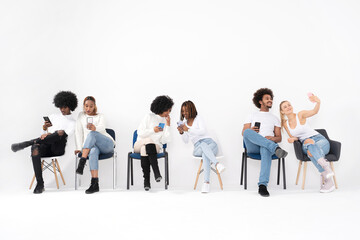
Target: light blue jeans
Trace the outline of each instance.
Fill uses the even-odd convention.
[[[194,148],[193,155],[197,157],[202,157],[203,161],[204,161],[203,166],[204,164],[204,182],[210,182],[210,173],[211,163],[215,164],[219,163],[218,162],[216,158],[216,155],[218,151],[218,147],[214,140],[210,138],[206,138],[198,141],[194,144]]]
[[[318,135],[313,136],[302,141],[302,144],[305,140],[310,139],[311,139],[316,143],[314,144],[303,144],[302,147],[303,152],[307,155],[319,171],[320,173],[324,171],[324,169],[318,164],[318,160],[325,157],[325,155],[329,153],[330,149],[330,144],[328,140],[322,135],[320,134],[316,134]],[[312,156],[311,156],[306,152],[308,151],[310,152]]]
[[[90,149],[89,156],[89,160],[90,170],[98,170],[98,166],[99,156],[101,154],[105,154],[112,153],[114,150],[114,144],[112,140],[108,137],[96,131],[91,131],[87,136],[86,140],[85,140],[83,148]]]
[[[261,156],[261,167],[258,185],[263,185],[267,186],[269,181],[271,165],[272,161],[272,156],[275,152],[275,151],[278,146],[278,144],[272,141],[267,139],[259,134],[253,130],[249,129],[246,129],[243,134],[243,139],[248,153],[260,154]]]

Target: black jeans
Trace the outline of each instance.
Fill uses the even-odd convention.
[[[41,157],[47,157],[60,156],[64,154],[65,152],[65,148],[67,140],[67,134],[65,133],[61,136],[56,132],[54,133],[49,135],[45,138],[42,140],[39,138],[34,140],[34,144],[32,146],[31,150],[31,154],[33,165],[34,170],[36,178],[38,184],[44,184],[42,174],[41,161]]]

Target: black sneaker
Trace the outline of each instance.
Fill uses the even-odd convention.
[[[259,185],[259,189],[258,192],[261,196],[265,197],[269,197],[270,195],[268,191],[267,192],[267,187],[264,185]]]
[[[148,181],[144,180],[144,187],[145,191],[149,191],[151,188],[150,181]]]
[[[155,180],[156,182],[160,182],[162,180],[162,176],[158,176]]]
[[[37,184],[33,192],[35,194],[40,194],[45,191],[44,186],[43,184]]]
[[[279,147],[277,147],[275,151],[275,155],[279,158],[284,158],[286,157],[288,153],[284,150]]]

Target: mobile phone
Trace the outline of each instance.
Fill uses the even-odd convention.
[[[165,123],[159,123],[159,127],[163,129],[165,127]]]
[[[183,121],[178,121],[177,123],[178,127],[179,127],[184,124]]]
[[[259,122],[255,122],[255,128],[256,126],[259,130],[260,128],[261,123]]]
[[[44,121],[49,122],[52,126],[52,124],[48,116],[45,116],[43,117]]]
[[[93,117],[87,117],[87,121],[88,125],[89,123],[93,124]]]

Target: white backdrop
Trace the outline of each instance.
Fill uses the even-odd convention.
[[[80,106],[75,113],[75,117],[81,109],[82,98],[92,94],[97,100],[99,111],[106,115],[108,127],[115,129],[117,136],[118,168],[118,186],[125,189],[127,153],[131,150],[132,134],[145,114],[149,111],[151,101],[158,95],[167,94],[176,101],[171,115],[173,139],[168,148],[170,159],[170,187],[192,188],[198,163],[191,158],[192,146],[183,144],[175,126],[179,116],[181,102],[191,99],[196,105],[199,112],[206,120],[208,128],[215,132],[225,156],[223,162],[227,169],[222,176],[225,187],[238,185],[242,148],[241,132],[246,115],[256,110],[251,100],[253,92],[262,86],[273,89],[275,96],[272,112],[278,116],[278,104],[287,98],[292,103],[296,111],[313,108],[313,104],[308,101],[306,94],[310,91],[318,95],[322,101],[321,112],[309,121],[313,128],[325,128],[331,138],[342,142],[341,160],[334,165],[340,188],[351,187],[359,184],[357,170],[360,166],[357,148],[360,144],[358,137],[360,116],[358,109],[359,78],[360,2],[354,1],[164,1],[8,1],[0,3],[0,58],[1,148],[0,189],[8,191],[23,191],[28,186],[33,175],[29,149],[14,154],[10,149],[10,144],[37,136],[42,124],[42,116],[57,112],[52,103],[53,96],[60,90],[71,90],[78,95]],[[69,140],[65,159],[60,162],[69,188],[74,188],[74,137]],[[288,144],[284,133],[281,146],[289,152],[286,162],[288,188],[294,188],[297,164],[292,145]],[[100,180],[102,188],[111,188],[111,161],[100,163]],[[248,187],[255,190],[259,172],[260,163],[249,159]],[[309,165],[306,188],[319,188],[319,181],[315,166]],[[135,188],[142,188],[142,175],[139,162],[135,162]],[[46,187],[55,187],[53,175],[46,173],[45,177]],[[270,188],[275,186],[277,163],[273,162]],[[212,175],[213,188],[218,188],[217,179]],[[154,188],[163,188],[163,184],[154,184]],[[87,172],[85,186],[90,178]],[[160,161],[161,171],[164,164]]]

